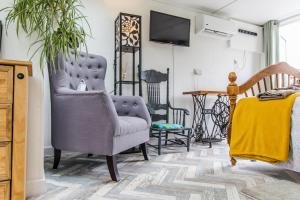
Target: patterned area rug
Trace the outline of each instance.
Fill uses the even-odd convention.
[[[141,154],[134,154],[120,155],[118,158],[118,166],[122,180],[117,183],[111,181],[107,169],[105,157],[99,156],[94,156],[90,158],[85,154],[64,153],[58,170],[53,170],[52,165],[53,157],[48,155],[45,159],[45,165],[47,188],[47,192],[39,197],[31,198],[29,200],[142,200],[140,199],[150,200],[245,200],[249,198],[241,193],[242,188],[251,187],[265,183],[271,183],[280,180],[285,180],[297,183],[300,183],[300,174],[295,172],[275,167],[271,165],[258,162],[243,161],[239,161],[235,167],[231,167],[228,155],[228,148],[226,144],[215,144],[211,150],[205,145],[195,143],[188,154],[185,148],[176,147],[163,150],[163,155],[159,156],[149,148],[151,157],[151,161],[144,161]]]

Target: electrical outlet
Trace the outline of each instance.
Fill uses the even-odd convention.
[[[234,59],[233,63],[235,64],[233,65],[238,65],[238,60],[236,59]]]
[[[199,68],[194,68],[193,70],[193,74],[197,76],[201,76],[202,74],[202,70]]]

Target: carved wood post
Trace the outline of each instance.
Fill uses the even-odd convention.
[[[228,77],[228,78],[230,82],[227,88],[227,92],[229,96],[230,104],[230,113],[229,124],[227,138],[228,144],[230,145],[231,136],[232,124],[233,115],[236,105],[237,96],[239,92],[239,86],[234,82],[237,80],[237,76],[235,72],[231,72]],[[236,164],[236,160],[232,157],[231,158],[231,164],[234,166]]]

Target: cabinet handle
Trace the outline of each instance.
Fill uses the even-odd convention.
[[[17,76],[18,79],[24,79],[24,77],[25,77],[23,73],[18,73]]]

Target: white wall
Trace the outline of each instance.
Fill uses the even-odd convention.
[[[84,7],[83,12],[88,18],[89,23],[92,28],[93,38],[89,39],[88,44],[90,53],[99,54],[105,56],[108,61],[108,71],[106,79],[106,83],[108,91],[113,90],[114,21],[119,12],[124,12],[141,15],[143,20],[143,69],[154,69],[165,71],[167,67],[171,68],[171,73],[173,73],[172,64],[172,49],[171,45],[149,42],[149,24],[150,10],[154,10],[184,17],[191,19],[191,44],[190,48],[174,46],[175,60],[174,89],[175,105],[185,107],[192,111],[192,100],[190,96],[183,96],[181,92],[198,89],[207,90],[225,90],[228,82],[226,77],[230,71],[237,71],[239,78],[238,82],[243,82],[261,67],[259,54],[230,49],[228,47],[227,41],[210,38],[194,34],[194,19],[197,14],[195,11],[185,9],[178,7],[162,4],[149,0],[83,0]],[[39,180],[43,179],[42,153],[43,137],[45,133],[45,146],[50,147],[50,116],[49,93],[47,79],[44,86],[40,75],[38,63],[34,61],[34,77],[30,82],[30,102],[29,141],[28,150],[30,153],[28,159],[28,180]],[[14,26],[8,30],[9,36],[4,36],[3,41],[3,50],[0,58],[23,59],[28,59],[27,52],[29,41],[22,36],[18,40],[14,32]],[[195,82],[192,72],[194,68],[198,68],[202,70],[202,76],[198,77],[197,83],[200,85],[195,86]],[[6,5],[13,0],[1,0],[0,8]],[[234,58],[238,61],[239,67],[233,63]],[[3,19],[3,13],[0,13],[0,19]],[[45,87],[45,94],[42,92]]]

